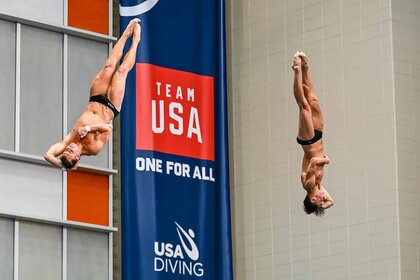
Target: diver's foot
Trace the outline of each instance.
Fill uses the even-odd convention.
[[[294,59],[292,67],[293,70],[296,71],[300,70],[302,66],[302,60],[300,56],[300,52],[296,52],[294,56]]]
[[[308,69],[309,67],[308,59],[305,53],[303,52],[299,52],[299,55],[301,59],[302,63],[301,62],[302,68],[303,69]]]
[[[140,19],[136,18],[134,19],[132,19],[127,26],[124,32],[124,34],[130,37],[131,36],[132,36],[136,26],[140,21]]]
[[[133,42],[138,43],[140,42],[141,36],[140,38],[141,34],[141,27],[139,23],[137,22],[135,26],[134,25],[133,38]]]

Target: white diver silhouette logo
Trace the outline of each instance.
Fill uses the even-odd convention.
[[[194,261],[198,260],[199,256],[199,252],[197,247],[193,239],[195,235],[194,231],[190,228],[187,233],[176,221],[175,223],[177,227],[176,229],[181,242],[184,250],[189,257]],[[184,241],[183,236],[187,239],[191,248],[191,249],[186,245]]]
[[[147,0],[135,6],[121,6],[120,4],[120,16],[136,16],[147,12],[153,8],[157,3],[160,0]]]

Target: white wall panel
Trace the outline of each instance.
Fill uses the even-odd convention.
[[[12,0],[14,1],[6,0],[0,0],[0,13],[30,19],[32,20],[45,22],[59,25],[63,24],[63,0]]]
[[[0,159],[0,212],[7,212],[18,213],[23,215],[38,216],[49,218],[61,219],[62,215],[62,174],[61,170],[48,167],[13,161],[14,160]]]

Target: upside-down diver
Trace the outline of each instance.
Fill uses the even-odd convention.
[[[112,125],[108,123],[119,114],[124,96],[126,79],[129,72],[133,67],[135,63],[137,48],[140,41],[141,32],[140,19],[132,19],[128,25],[120,38],[113,48],[109,57],[106,61],[103,68],[93,80],[90,90],[90,96],[88,104],[85,110],[73,127],[72,131],[61,141],[51,146],[43,157],[54,166],[68,170],[76,170],[81,156],[86,155],[97,155],[107,142],[111,134]],[[121,64],[117,66],[122,57],[125,44],[130,37],[132,37],[132,43]]]
[[[307,192],[304,202],[304,211],[308,214],[323,215],[325,210],[331,207],[334,203],[332,198],[321,184],[325,164],[329,164],[330,160],[324,152],[322,136],[323,126],[323,117],[317,97],[316,97],[310,75],[308,59],[303,52],[297,52],[294,56],[293,66],[294,74],[294,95],[299,108],[299,126],[297,138],[297,142],[303,147],[304,155],[302,162],[301,179],[302,186]]]

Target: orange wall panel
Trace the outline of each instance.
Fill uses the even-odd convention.
[[[82,222],[108,226],[108,176],[92,174],[77,171],[68,172],[67,179],[67,216],[69,220]]]
[[[109,18],[108,9],[108,0],[68,0],[68,25],[74,27],[108,35],[109,34],[108,23],[108,16]]]

